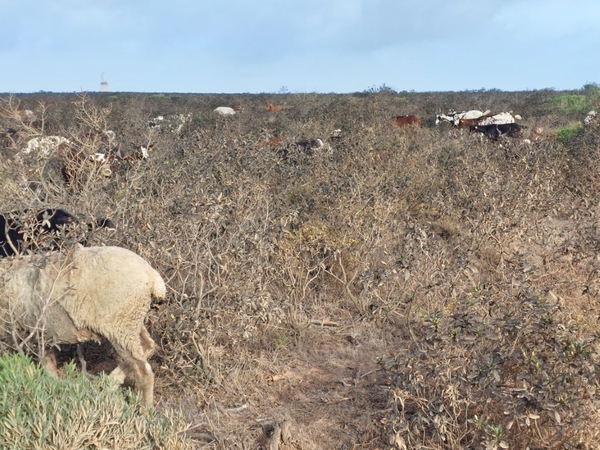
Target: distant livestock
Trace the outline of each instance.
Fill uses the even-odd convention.
[[[114,164],[119,164],[123,161],[131,161],[148,158],[147,148],[140,148],[138,152],[125,156],[119,146],[115,133],[111,130],[104,130],[71,139],[61,136],[39,136],[31,139],[21,149],[16,156],[17,161],[25,162],[24,158],[34,158],[38,160],[44,160],[43,173],[47,174],[47,169],[59,171],[64,181],[70,183],[78,178],[83,179],[83,174],[97,174],[105,177],[112,175]]]
[[[59,136],[44,136],[42,137],[37,137],[30,139],[25,147],[21,150],[21,154],[26,155],[32,154],[36,156],[47,157],[57,153],[60,145],[65,144],[70,145],[71,141],[65,137]]]
[[[544,127],[538,126],[532,128],[528,138],[532,141],[539,141],[543,139],[544,139],[544,131],[545,131]]]
[[[276,137],[257,143],[256,147],[259,149],[264,148],[269,148],[276,151],[276,154],[283,159],[288,159],[289,155],[300,150],[302,154],[313,155],[317,152],[324,154],[333,154],[334,146],[340,143],[344,138],[341,129],[334,129],[328,137],[323,139],[319,138],[302,139],[291,143],[287,143],[280,137]]]
[[[438,125],[443,122],[447,122],[450,123],[456,127],[460,127],[460,119],[477,119],[481,117],[490,113],[490,110],[483,112],[478,110],[474,110],[464,111],[459,112],[451,110],[446,114],[440,114],[436,116],[435,124]]]
[[[402,115],[398,116],[394,116],[394,122],[398,127],[414,126],[418,127],[420,124],[420,118],[414,115]]]
[[[13,109],[9,104],[9,108],[1,107],[0,110],[0,116],[12,119],[21,119],[22,121],[33,122],[37,120],[37,116],[34,111],[27,109],[22,110],[15,108]]]
[[[21,110],[17,111],[18,114],[24,121],[33,122],[37,120],[37,117],[35,113],[31,110],[25,109],[27,110]]]
[[[513,114],[510,110],[509,112],[505,112],[497,113],[488,117],[482,118],[479,122],[480,125],[495,124],[503,124],[516,123],[516,121],[522,119],[520,115]]]
[[[487,137],[492,140],[496,140],[502,136],[506,136],[515,138],[520,136],[520,133],[523,127],[517,123],[506,123],[502,124],[475,125],[472,130],[483,134]]]
[[[58,154],[60,148],[67,146],[74,146],[73,142],[68,138],[61,136],[39,136],[30,139],[20,152],[21,155],[32,155],[36,157],[46,158]],[[88,148],[94,148],[98,153],[107,154],[117,152],[119,147],[114,131],[110,130],[103,130],[101,131],[87,134],[83,140]]]
[[[334,143],[342,141],[345,138],[341,129],[334,129],[328,139],[329,142]]]
[[[63,209],[46,208],[36,212],[27,210],[15,211],[0,214],[0,258],[19,254],[26,250],[37,250],[46,237],[51,238],[49,248],[54,250],[59,248],[58,234],[61,230],[67,234],[70,227],[74,226],[78,221],[73,215]],[[87,225],[89,230],[97,228],[114,228],[114,225],[110,219],[101,219]]]
[[[155,133],[159,131],[165,130],[170,132],[174,134],[179,134],[182,130],[186,123],[190,122],[192,119],[192,114],[190,113],[186,114],[181,113],[164,116],[160,115],[153,118],[148,121],[148,127],[151,132]]]
[[[109,162],[106,155],[102,153],[88,154],[69,145],[61,145],[58,150],[57,154],[61,165],[60,169],[63,180],[69,184],[79,179],[81,171],[89,164],[97,168],[98,173],[106,177],[110,176],[112,173]]]
[[[26,241],[32,241],[36,245],[35,240],[40,236],[46,234],[51,234],[59,231],[60,227],[67,226],[75,222],[75,217],[63,209],[44,209],[35,214],[31,214],[28,210],[0,214],[0,257],[5,257],[14,255],[19,253],[25,248],[30,245]]]
[[[114,170],[124,163],[130,164],[148,159],[150,150],[153,145],[145,146],[141,146],[132,153],[125,154],[120,150],[106,154],[102,153],[89,154],[80,149],[71,145],[61,144],[57,152],[58,160],[60,164],[60,170],[64,182],[71,185],[83,181],[82,175],[87,174],[98,174],[108,178],[113,174]]]
[[[470,119],[464,118],[459,120],[459,127],[463,128],[468,127],[472,132],[476,125],[484,126],[489,125],[497,125],[514,123],[522,117],[518,115],[513,115],[512,112],[500,112],[502,113],[490,114],[486,114],[478,118]]]
[[[280,137],[276,137],[263,141],[262,141],[257,144],[257,148],[263,148],[268,147],[273,149],[278,147],[283,141],[284,140]]]
[[[584,120],[584,124],[587,125],[591,125],[597,122],[597,113],[595,110],[591,110],[593,111],[588,112]]]
[[[495,114],[486,114],[478,118],[470,119],[465,118],[459,119],[459,128],[469,128],[470,132],[480,132],[490,139],[495,140],[502,136],[515,137],[519,137],[521,130],[525,127],[515,122],[522,117],[511,112],[504,112]]]
[[[270,111],[280,111],[284,108],[283,107],[282,105],[275,105],[269,102],[268,104],[267,102],[267,109]]]
[[[299,148],[307,152],[312,152],[312,151],[325,149],[330,152],[331,148],[328,144],[324,143],[322,139],[318,138],[316,139],[301,140],[294,143]]]
[[[236,114],[236,110],[234,108],[221,106],[214,109],[214,112],[222,116],[232,116]]]
[[[50,374],[57,375],[56,360],[49,347],[62,344],[76,344],[92,340],[99,341],[104,338],[110,342],[120,358],[120,362],[110,375],[118,384],[122,384],[128,375],[134,380],[134,386],[142,395],[143,407],[150,407],[153,402],[154,375],[148,360],[154,350],[155,344],[144,324],[151,305],[152,298],[163,299],[166,294],[165,282],[157,271],[139,255],[120,247],[78,247],[71,251],[0,260],[0,338],[21,350],[27,345],[28,336],[42,335],[39,342],[48,347],[48,354],[41,347],[42,364]]]

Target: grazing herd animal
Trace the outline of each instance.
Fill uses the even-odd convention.
[[[520,119],[520,116],[511,114],[513,112],[504,112],[496,114],[487,114],[475,119],[459,119],[459,128],[467,128],[472,132],[479,132],[492,140],[497,140],[500,136],[518,137],[523,126],[517,123],[517,119]]]
[[[493,140],[496,140],[502,136],[515,137],[519,137],[521,130],[523,127],[517,123],[506,123],[504,124],[495,124],[481,125],[477,124],[473,126],[473,131],[479,132],[483,134],[487,137]]]
[[[443,122],[448,122],[459,128],[463,128],[468,127],[471,132],[476,131],[480,132],[493,139],[503,135],[516,136],[522,127],[516,123],[516,119],[521,116],[513,116],[512,113],[505,112],[491,115],[489,111],[483,113],[478,110],[474,110],[463,112],[456,112],[451,110],[448,114],[441,114],[436,116],[436,124]],[[406,127],[411,126],[420,127],[420,118],[414,115],[402,115],[394,117],[395,124],[400,127]]]
[[[33,241],[30,245],[36,245],[35,239],[44,234],[50,234],[59,231],[60,227],[67,226],[75,222],[75,217],[63,209],[44,209],[33,215],[26,210],[0,214],[0,257],[6,257],[21,253],[28,245],[25,241]],[[27,215],[33,216],[27,219]]]
[[[31,110],[27,109],[25,110],[18,110],[17,113],[21,120],[31,123],[36,121],[37,119],[37,115]]]
[[[186,114],[180,113],[179,114],[165,115],[160,115],[153,118],[148,121],[148,129],[154,134],[162,130],[166,130],[173,134],[179,134],[182,130],[186,123],[190,122],[192,118],[192,114],[190,113]]]
[[[89,155],[73,146],[66,144],[62,144],[58,147],[57,154],[61,164],[61,174],[65,183],[72,184],[78,180],[80,172],[87,162],[99,166],[99,172],[104,176],[110,176],[112,172],[110,165],[104,153],[97,153]],[[113,158],[111,154],[110,158]]]
[[[55,158],[60,166],[61,175],[65,183],[72,185],[81,177],[84,168],[107,177],[111,175],[116,167],[126,163],[132,164],[136,161],[148,159],[152,144],[145,146],[141,146],[133,152],[126,154],[122,151],[117,142],[115,133],[111,130],[105,130],[98,134],[98,139],[94,136],[87,136],[92,140],[84,145],[99,150],[94,153],[84,150],[82,145],[76,144],[62,136],[49,136],[37,137],[30,139],[17,155],[18,159],[29,154],[39,159],[46,159]]]
[[[304,151],[309,152],[317,150],[321,150],[323,149],[330,150],[330,147],[319,138],[314,139],[310,139],[302,140],[295,142],[296,146]]]
[[[587,125],[591,125],[597,122],[597,112],[594,110],[588,112],[584,120],[584,124]]]
[[[99,174],[106,176],[110,176],[115,168],[125,162],[130,164],[135,161],[146,160],[149,156],[148,150],[151,146],[141,146],[135,151],[126,155],[122,151],[117,142],[115,133],[111,130],[104,130],[95,136],[87,136],[92,142],[85,144],[98,150],[94,153],[87,152],[67,138],[62,136],[43,136],[30,139],[17,155],[18,159],[30,155],[36,158],[45,160],[56,157],[60,166],[60,171],[64,182],[71,185],[81,176],[82,169],[87,166],[91,170],[93,165]]]
[[[477,110],[472,110],[459,112],[451,110],[446,114],[440,114],[436,116],[435,124],[438,125],[443,122],[447,122],[452,124],[456,127],[460,127],[460,121],[464,119],[477,119],[490,113],[489,110],[484,112]]]
[[[227,107],[221,106],[214,109],[214,112],[222,116],[232,116],[236,114],[236,110],[231,107]]]
[[[47,157],[58,152],[59,147],[64,144],[69,145],[71,144],[70,140],[62,136],[44,136],[42,137],[37,137],[30,139],[20,153],[24,155],[34,154],[35,156]]]
[[[269,140],[259,142],[256,146],[258,149],[268,147],[272,149],[277,148],[283,141],[284,140],[280,137],[273,137],[275,138],[267,139]]]
[[[34,330],[42,330],[46,345],[72,344],[105,338],[113,345],[121,361],[110,375],[118,384],[122,384],[128,375],[134,379],[135,387],[142,395],[143,406],[148,407],[153,403],[154,374],[148,360],[156,345],[144,325],[144,321],[150,308],[152,298],[163,299],[166,294],[166,286],[159,273],[137,254],[120,247],[79,247],[68,251],[0,260],[0,336],[3,340],[22,339]],[[41,362],[50,374],[56,374],[56,359],[48,353]]]
[[[154,375],[148,360],[156,345],[144,325],[153,298],[162,299],[166,296],[166,286],[160,274],[138,255],[126,249],[118,247],[85,247],[81,245],[47,253],[21,254],[26,250],[38,250],[36,238],[67,230],[77,219],[64,209],[47,208],[32,214],[27,210],[0,214],[0,339],[22,349],[35,331],[43,333],[42,364],[50,375],[57,375],[56,359],[49,347],[64,344],[76,344],[104,338],[112,344],[120,359],[119,364],[110,374],[117,384],[122,384],[128,376],[133,378],[135,388],[141,393],[143,407],[150,407],[153,402]],[[109,219],[101,219],[87,227],[115,227]]]
[[[15,121],[17,126],[22,126],[24,125],[29,128],[39,129],[43,129],[45,124],[39,119],[37,115],[33,110],[27,109],[12,109],[8,108],[0,107],[0,116],[11,120]]]
[[[126,155],[119,150],[107,154],[101,153],[88,154],[83,151],[71,145],[61,144],[58,149],[57,153],[61,166],[61,174],[65,183],[69,185],[74,185],[79,179],[81,171],[88,164],[93,164],[96,168],[98,173],[106,177],[111,176],[115,169],[125,163],[132,164],[137,161],[142,161],[149,158],[149,151],[152,147],[152,143],[148,146],[141,146],[133,152]]]
[[[440,114],[436,116],[436,125],[445,122],[451,123],[455,128],[468,128],[471,133],[477,132],[481,133],[492,140],[496,140],[502,136],[515,137],[519,137],[524,126],[517,123],[517,120],[521,120],[521,116],[508,112],[504,112],[493,114],[489,111],[482,112],[478,110],[474,110],[458,112],[451,110],[446,114]]]
[[[401,115],[399,116],[395,116],[394,119],[395,124],[400,127],[412,126],[416,126],[416,127],[420,126],[420,118],[414,115]]]
[[[42,329],[47,345],[78,343],[105,338],[112,344],[120,358],[120,362],[110,375],[120,385],[128,375],[132,377],[146,407],[153,404],[154,375],[148,360],[156,346],[144,324],[153,297],[161,300],[166,294],[165,282],[157,271],[139,255],[120,247],[85,247],[81,246],[60,248],[59,233],[68,233],[68,229],[79,221],[64,209],[47,208],[37,211],[16,211],[0,214],[0,340],[28,335],[35,328]],[[30,140],[20,153],[47,156],[57,155],[63,163],[61,173],[67,183],[73,182],[84,164],[97,163],[107,176],[112,173],[111,167],[124,161],[148,159],[148,147],[142,146],[132,155],[125,157],[118,148],[115,132],[105,130],[106,151],[90,154],[75,146],[69,139],[59,136],[46,136]],[[467,128],[495,140],[503,136],[516,137],[524,127],[516,122],[522,118],[509,112],[495,114],[474,110],[458,112],[452,110],[445,114],[436,115],[435,124],[447,122],[458,128]],[[318,151],[332,152],[332,144],[343,138],[339,129],[328,138],[309,138],[286,144],[280,136],[257,143],[257,148],[271,148],[286,157],[292,147],[311,155]],[[171,120],[158,115],[147,123],[150,131],[166,129],[178,134],[192,116],[180,114]],[[422,119],[414,114],[393,116],[393,123],[398,127],[419,129]],[[219,116],[233,116],[242,111],[240,107],[219,106],[212,111]],[[42,362],[51,374],[57,372],[55,359],[48,353]],[[115,227],[109,219],[103,219],[87,225],[89,229]],[[273,112],[282,111],[285,107],[268,102],[265,109]],[[593,110],[585,120],[586,125],[593,123],[597,114]],[[31,121],[36,120],[26,112],[21,119]],[[49,246],[39,246],[43,238],[49,238]],[[49,248],[55,252],[36,253]]]
[[[281,105],[273,105],[275,104],[268,102],[266,108],[270,111],[279,111],[283,110],[283,106]]]
[[[27,250],[38,250],[40,241],[47,237],[51,237],[51,246],[54,250],[59,248],[57,234],[61,229],[67,233],[72,226],[79,222],[73,215],[64,209],[47,208],[38,211],[20,210],[0,214],[0,258],[20,254]],[[102,218],[93,223],[89,223],[87,227],[91,230],[98,228],[115,229],[114,223],[109,219]]]
[[[278,136],[265,140],[261,141],[256,144],[257,149],[267,148],[273,150],[281,159],[286,160],[295,152],[299,151],[307,155],[314,155],[318,153],[323,154],[333,154],[335,145],[340,143],[344,137],[341,129],[334,129],[327,138],[312,138],[296,140],[292,142],[286,142],[283,138]]]

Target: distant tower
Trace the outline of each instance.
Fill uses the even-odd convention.
[[[101,76],[100,91],[103,92],[109,92],[108,83],[105,78],[105,74],[103,72]]]

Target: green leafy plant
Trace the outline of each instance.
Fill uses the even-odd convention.
[[[565,127],[557,130],[556,134],[556,138],[557,142],[565,146],[568,145],[578,138],[582,136],[584,132],[584,128],[581,122],[575,122]]]
[[[49,376],[41,367],[33,363],[29,357],[21,354],[10,355],[6,353],[0,357],[0,448],[16,450],[23,449],[85,449],[108,448],[131,449],[191,449],[191,444],[183,434],[187,426],[173,412],[161,417],[154,408],[142,415],[139,411],[140,401],[139,396],[131,394],[124,395],[114,387],[114,382],[106,375],[89,380],[71,364],[66,366],[64,377],[60,379]]]
[[[551,100],[552,105],[563,111],[569,112],[574,111],[580,112],[590,108],[590,104],[588,102],[588,98],[584,95],[561,95],[556,97]]]

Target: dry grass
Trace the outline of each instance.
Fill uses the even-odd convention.
[[[567,146],[554,143],[551,132],[579,118],[574,115],[560,115],[551,108],[552,91],[517,93],[489,92],[446,94],[377,93],[354,95],[161,96],[130,95],[22,97],[17,108],[43,106],[46,123],[89,146],[97,124],[113,129],[127,151],[152,140],[155,149],[147,163],[121,167],[107,180],[90,169],[85,186],[67,187],[57,177],[44,179],[43,160],[14,158],[21,143],[5,142],[0,169],[3,210],[43,206],[60,206],[87,217],[110,217],[118,226],[117,233],[94,233],[89,243],[124,246],[141,254],[164,276],[170,289],[167,301],[153,306],[149,326],[159,348],[151,363],[156,370],[156,396],[160,408],[180,408],[192,425],[198,448],[232,449],[257,448],[277,424],[288,423],[291,435],[282,448],[321,449],[430,448],[595,448],[597,440],[597,306],[600,283],[598,275],[598,129],[593,127]],[[435,128],[427,119],[448,108],[510,110],[520,113],[530,127],[544,126],[545,138],[529,146],[516,140],[494,144],[445,127]],[[153,116],[192,112],[193,119],[179,132],[147,130],[146,121]],[[325,138],[340,127],[344,138],[331,142],[333,152],[306,152],[290,144],[300,139]],[[424,117],[422,129],[400,130],[391,123],[391,116],[411,113]],[[245,112],[233,117],[214,117],[214,106],[241,104]],[[260,145],[275,136],[284,139],[276,149]],[[286,104],[283,111],[266,111],[265,103]]]

